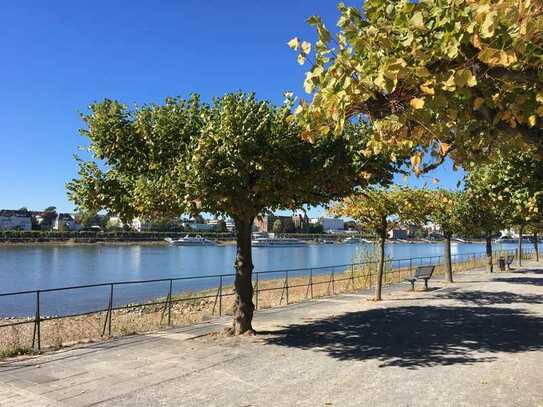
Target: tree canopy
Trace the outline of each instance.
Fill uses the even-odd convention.
[[[356,193],[345,198],[334,206],[330,212],[339,216],[348,216],[379,236],[379,265],[375,295],[375,300],[381,300],[385,255],[384,246],[388,231],[402,224],[422,224],[426,221],[428,201],[428,194],[426,190],[421,189],[392,187],[387,189],[383,188],[369,188],[357,191]]]
[[[346,127],[342,138],[326,138],[310,143],[301,139],[299,126],[291,115],[292,101],[278,108],[265,101],[259,101],[251,94],[233,93],[213,100],[211,104],[202,103],[196,94],[188,99],[168,98],[163,105],[147,105],[131,110],[120,102],[108,100],[90,105],[90,113],[83,116],[86,126],[81,133],[90,140],[91,161],[80,160],[79,178],[68,183],[69,196],[79,207],[94,211],[106,209],[128,220],[135,216],[155,218],[162,216],[178,216],[184,213],[196,214],[204,212],[231,217],[235,222],[237,238],[236,277],[235,284],[236,296],[233,331],[237,334],[252,330],[251,322],[253,313],[251,274],[253,268],[251,250],[251,231],[254,218],[261,213],[278,209],[294,209],[306,204],[326,203],[350,193],[354,186],[390,182],[396,164],[383,155],[368,160],[360,154],[360,149],[368,141],[364,126],[351,125]]]
[[[307,140],[329,135],[332,128],[337,136],[350,119],[366,120],[374,132],[365,152],[368,156],[387,149],[406,151],[418,146],[419,150],[411,158],[416,172],[432,168],[450,154],[458,163],[490,157],[498,149],[505,150],[522,145],[527,145],[543,155],[543,46],[543,6],[540,1],[524,0],[422,0],[417,2],[390,0],[366,0],[361,8],[349,7],[339,2],[338,34],[334,36],[317,15],[307,21],[316,28],[318,39],[315,44],[295,38],[288,45],[299,52],[299,63],[312,62],[306,76],[305,89],[312,97],[310,103],[302,101],[297,111]],[[420,157],[430,147],[435,163],[424,168]]]

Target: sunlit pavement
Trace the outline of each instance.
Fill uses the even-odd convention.
[[[230,338],[206,334],[222,330],[229,322],[228,318],[188,328],[131,337],[0,363],[0,406],[290,406],[294,405],[311,406],[543,406],[543,268],[529,262],[526,268],[508,273],[489,274],[481,270],[459,274],[454,285],[431,279],[432,291],[410,293],[408,283],[388,290],[382,303],[368,302],[368,293],[343,295],[256,313],[254,327],[260,334],[254,337]]]

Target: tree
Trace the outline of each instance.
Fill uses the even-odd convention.
[[[492,245],[492,236],[507,224],[507,206],[502,201],[492,198],[491,193],[493,186],[481,166],[466,175],[466,188],[464,194],[464,199],[460,200],[457,207],[460,220],[461,230],[468,235],[484,235],[486,244],[487,266],[488,272],[493,272]]]
[[[453,282],[453,276],[451,252],[451,239],[453,234],[461,230],[463,220],[460,214],[460,205],[464,198],[463,193],[442,189],[438,189],[428,192],[428,220],[440,226],[445,240],[444,254],[445,266],[445,271],[446,277],[449,282]]]
[[[42,228],[52,228],[54,222],[57,217],[57,214],[56,207],[52,206],[49,206],[43,211],[42,216],[42,222],[41,224]]]
[[[382,157],[366,161],[358,153],[366,141],[366,133],[356,126],[346,129],[343,138],[321,140],[311,143],[301,140],[299,127],[291,116],[292,101],[280,107],[256,100],[255,96],[236,93],[216,99],[210,105],[202,103],[197,95],[186,100],[170,98],[162,105],[148,105],[132,111],[117,101],[108,100],[91,105],[89,114],[82,116],[87,126],[81,133],[91,140],[90,150],[95,158],[87,162],[80,160],[79,178],[67,184],[69,196],[79,207],[110,210],[127,217],[157,215],[179,216],[184,213],[208,213],[232,218],[235,224],[237,242],[234,315],[231,334],[252,332],[253,305],[251,234],[254,220],[257,215],[280,209],[294,209],[306,204],[325,203],[349,193],[354,185],[389,181],[395,165]]]
[[[282,219],[275,219],[272,226],[272,232],[275,233],[282,233],[283,231],[283,224],[281,220]]]
[[[506,157],[500,157],[475,169],[481,181],[487,186],[488,198],[497,201],[504,209],[504,221],[507,226],[517,226],[519,230],[519,248],[518,265],[522,266],[522,236],[527,227],[538,224],[542,221],[543,207],[543,161],[535,158],[530,154],[522,151],[518,151]]]
[[[302,65],[307,61],[312,62],[303,86],[312,99],[310,103],[302,101],[297,112],[306,138],[327,137],[331,127],[337,135],[352,118],[370,123],[374,133],[368,145],[367,155],[392,147],[399,150],[421,147],[412,157],[415,172],[428,170],[440,164],[448,154],[459,163],[488,159],[513,146],[530,144],[541,156],[543,152],[543,49],[540,45],[543,33],[543,8],[540,1],[526,0],[491,0],[483,2],[468,0],[405,1],[389,0],[366,0],[361,8],[339,5],[338,33],[335,38],[318,16],[309,17],[308,23],[316,28],[319,40],[314,44],[295,38],[288,43],[290,47],[299,52],[298,61]],[[431,165],[421,166],[421,156],[429,147],[435,160]]]
[[[358,192],[344,199],[331,209],[332,213],[338,216],[349,216],[379,236],[379,262],[377,280],[374,299],[379,302],[382,298],[382,288],[384,273],[385,251],[385,244],[388,232],[402,223],[422,224],[426,221],[427,192],[421,189],[401,188],[392,188],[388,189],[378,188],[370,188]]]

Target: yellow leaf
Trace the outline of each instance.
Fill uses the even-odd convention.
[[[467,87],[472,87],[476,85],[477,81],[475,77],[470,69],[459,69],[455,74],[454,80],[457,86],[462,87],[469,86]]]
[[[424,23],[424,21],[422,13],[419,11],[416,11],[411,19],[411,22],[413,26],[419,29],[423,29],[425,28]]]
[[[298,37],[294,37],[287,43],[290,48],[294,50],[298,50],[299,46],[300,46],[300,42]]]
[[[303,53],[298,55],[297,61],[300,65],[304,65],[305,61],[305,56]]]
[[[543,117],[543,106],[539,106],[536,110],[537,115],[541,117]]]
[[[471,39],[473,46],[479,49],[481,49],[481,43],[480,38],[478,34],[474,34]]]
[[[445,156],[450,148],[450,145],[446,143],[440,143],[440,154],[441,156]]]
[[[455,91],[456,89],[455,79],[455,75],[454,73],[446,80],[448,81],[443,82],[443,89],[447,91]]]
[[[435,178],[433,178],[432,181],[433,184],[438,184],[440,182],[439,179]]]
[[[301,46],[303,53],[308,54],[311,52],[311,43],[304,41],[301,45]]]
[[[434,88],[430,85],[432,85],[431,82],[427,82],[421,85],[420,86],[421,91],[425,93],[430,95],[434,95],[435,93]]]
[[[307,94],[311,94],[313,92],[314,88],[314,83],[312,79],[312,76],[309,76],[305,79],[304,84],[304,89]]]
[[[417,154],[411,157],[411,163],[413,167],[414,168],[418,168],[421,162],[421,158],[420,154]]]
[[[500,50],[499,64],[505,66],[503,67],[507,67],[517,62],[517,58],[516,53],[512,50],[504,51],[506,50]]]
[[[496,65],[499,63],[500,59],[500,51],[496,49],[490,48],[485,48],[485,49],[478,53],[478,59],[485,63],[485,64],[492,65]]]
[[[493,36],[495,28],[494,21],[497,15],[497,11],[487,12],[485,19],[482,24],[480,30],[480,34],[482,38],[489,38]]]
[[[478,110],[483,104],[484,103],[484,99],[480,97],[478,97],[474,100],[473,105],[474,110]]]
[[[528,122],[530,126],[531,127],[535,126],[537,121],[537,117],[535,115],[531,115],[528,119]]]
[[[411,106],[414,110],[421,109],[424,107],[425,102],[424,98],[413,98],[412,100],[411,98],[410,104]]]

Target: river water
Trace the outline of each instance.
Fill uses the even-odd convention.
[[[199,276],[232,273],[235,254],[235,245],[227,245],[212,247],[184,247],[129,245],[125,246],[111,245],[37,246],[0,247],[0,293],[111,282]],[[364,244],[321,245],[294,247],[253,248],[253,258],[256,271],[332,266],[364,261],[372,245]],[[105,307],[110,287],[97,288],[45,293],[41,293],[41,306],[43,315],[64,314]],[[164,295],[168,292],[168,282],[130,285],[115,287],[114,304],[118,305]],[[387,257],[395,259],[428,256],[440,256],[443,252],[443,243],[422,243],[412,244],[394,243],[386,246]],[[32,315],[35,305],[35,295],[28,294],[15,297],[0,297],[0,316],[13,316]],[[218,286],[219,278],[206,278],[197,280],[175,282],[174,291],[194,290]],[[477,243],[469,244],[459,243],[452,246],[452,253],[458,258],[467,253],[482,253],[485,245]],[[503,244],[498,248],[509,249],[516,247],[511,244]],[[225,278],[223,283],[230,284],[232,279]]]

